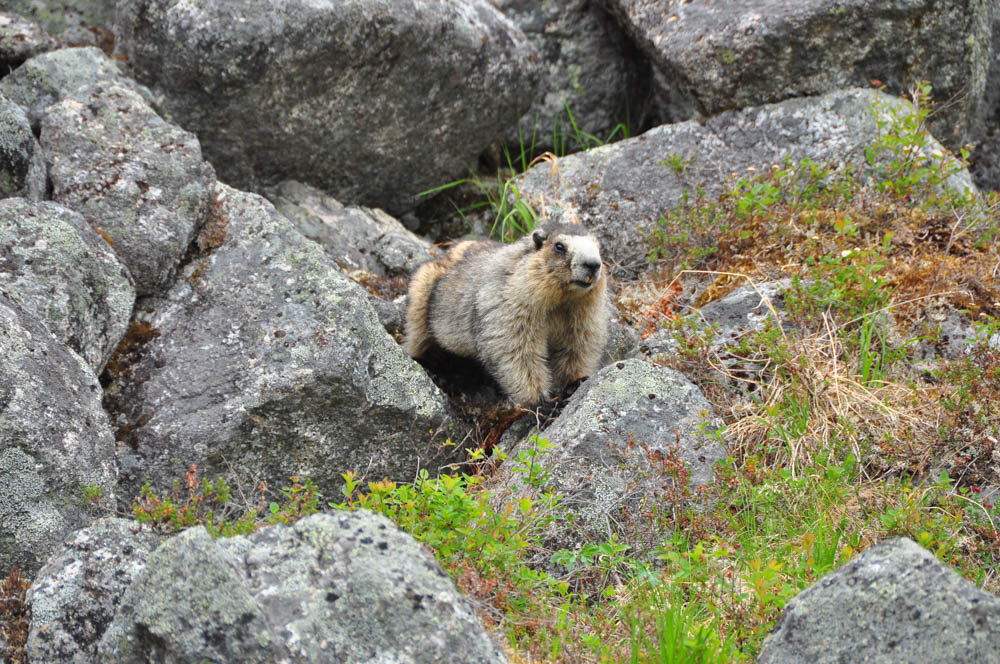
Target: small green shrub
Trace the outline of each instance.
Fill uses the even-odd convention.
[[[184,486],[176,479],[170,496],[159,496],[147,482],[142,488],[139,497],[132,503],[131,511],[136,520],[166,533],[173,533],[198,525],[204,526],[213,537],[241,535],[249,534],[266,525],[287,524],[317,511],[321,496],[310,478],[300,482],[298,478],[292,477],[290,486],[281,489],[282,500],[268,502],[266,486],[262,483],[257,488],[257,504],[238,506],[233,504],[230,487],[221,476],[214,483],[205,478],[198,479],[196,465],[192,464],[185,476]]]

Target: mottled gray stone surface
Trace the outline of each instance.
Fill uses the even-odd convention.
[[[0,287],[45,323],[55,336],[83,357],[95,372],[100,373],[127,327],[135,297],[130,276],[108,243],[95,232],[80,215],[58,204],[49,202],[30,202],[20,198],[0,199]]]
[[[934,555],[907,538],[896,538],[873,547],[800,593],[788,603],[775,630],[765,642],[757,664],[839,664],[843,662],[869,662],[873,664],[950,664],[958,662],[995,662],[1000,652],[1000,599],[983,591],[937,560]]]
[[[52,199],[81,213],[93,227],[106,235],[134,277],[137,294],[160,293],[170,285],[177,267],[207,213],[215,182],[214,170],[202,158],[198,137],[163,120],[133,88],[113,82],[104,82],[77,89],[66,98],[46,108],[41,125],[41,139],[52,185]]]
[[[384,517],[365,511],[315,515],[288,526],[267,527],[249,536],[212,540],[200,526],[173,537],[154,552],[140,576],[127,592],[117,616],[99,645],[100,661],[119,664],[153,661],[184,662],[219,661],[308,663],[313,662],[429,664],[450,661],[480,664],[504,662],[469,606],[428,551]]]
[[[233,485],[265,479],[272,488],[286,485],[291,475],[312,478],[329,497],[342,485],[341,472],[353,469],[373,477],[412,480],[417,469],[443,464],[439,447],[452,432],[450,414],[442,393],[381,327],[364,290],[346,277],[319,245],[302,237],[265,199],[220,185],[213,214],[198,240],[205,254],[189,262],[166,297],[140,300],[136,317],[151,330],[148,343],[122,361],[107,394],[119,428],[123,494],[134,495],[147,478],[157,487],[168,487],[194,463],[202,476],[228,475]]]
[[[640,128],[649,126],[652,102],[651,91],[652,79],[649,64],[605,9],[592,0],[564,0],[540,2],[536,0],[490,0],[517,24],[541,53],[543,77],[538,96],[515,128],[504,135],[514,157],[522,144],[540,154],[543,150],[555,150],[559,153],[578,151],[582,146],[573,138],[575,127],[603,141],[614,135],[617,140],[625,137],[622,131],[615,131],[619,124],[625,124],[634,134]],[[552,137],[557,130],[564,138],[565,143]]]
[[[26,114],[20,106],[0,93],[0,197],[20,196],[36,200],[44,198],[46,191],[46,170],[41,148],[32,131]]]
[[[605,367],[585,381],[553,424],[538,435],[555,447],[538,461],[550,470],[554,488],[565,495],[562,504],[578,517],[588,537],[606,537],[615,531],[625,506],[635,516],[640,505],[655,495],[663,495],[668,502],[696,501],[698,487],[713,482],[713,466],[726,456],[725,447],[702,432],[720,427],[708,402],[695,385],[678,372],[632,358]],[[574,535],[567,533],[556,536],[564,544],[572,542]],[[678,473],[678,461],[684,472]]]
[[[110,28],[114,20],[115,0],[3,0],[4,7],[39,23],[49,32],[56,35],[73,26],[94,25]]]
[[[991,0],[912,0],[890,3],[873,0],[738,0],[727,2],[690,2],[650,0],[601,0],[616,15],[656,67],[673,103],[686,103],[705,115],[804,96],[822,94],[837,88],[871,85],[872,80],[884,82],[892,93],[901,94],[921,80],[929,80],[942,107],[932,122],[938,139],[953,147],[962,145],[981,129],[983,100],[991,51]]]
[[[206,153],[225,182],[243,188],[256,188],[290,178],[315,185],[347,204],[363,204],[399,214],[415,206],[417,193],[465,175],[483,148],[522,115],[534,98],[538,77],[538,54],[518,28],[484,0],[360,0],[350,3],[303,0],[210,0],[194,3],[171,0],[123,0],[117,3],[116,31],[119,48],[126,54],[139,80],[151,86],[175,121],[199,135]]]
[[[122,75],[120,64],[109,58],[96,47],[60,49],[35,56],[0,80],[0,92],[25,109],[32,126],[37,130],[46,107],[65,98],[80,87],[101,82],[114,82],[140,91],[139,85]]]
[[[348,271],[363,270],[377,276],[408,276],[420,263],[430,260],[430,243],[405,228],[403,224],[380,209],[345,206],[313,187],[293,181],[285,181],[268,193],[268,197],[279,212],[292,222],[302,235],[320,244],[341,267]]]
[[[6,11],[0,11],[0,69],[0,76],[5,75],[12,69],[23,63],[26,59],[43,52],[53,50],[59,43],[39,25],[20,16]]]
[[[775,164],[783,165],[786,157],[796,161],[808,158],[820,164],[850,164],[860,168],[865,164],[865,148],[877,140],[878,131],[871,108],[877,94],[868,90],[843,90],[816,97],[807,97],[749,109],[722,113],[700,122],[691,121],[658,127],[634,138],[559,159],[557,176],[552,176],[551,165],[545,162],[524,173],[517,181],[520,191],[547,219],[559,218],[564,208],[573,208],[581,222],[595,231],[602,240],[603,253],[620,274],[633,275],[644,267],[648,247],[646,239],[664,213],[679,206],[699,189],[711,200],[730,186],[729,176],[749,177],[751,168],[760,173]],[[878,95],[881,114],[895,108],[900,113],[908,112],[909,104],[887,95]],[[967,172],[951,178],[947,185],[958,190],[973,186]],[[684,167],[674,169],[670,160],[676,158]]]
[[[31,626],[25,651],[31,664],[48,664],[97,662],[97,643],[115,615],[124,592],[146,565],[147,559],[162,540],[161,536],[130,519],[109,517],[100,519],[92,525],[73,534],[36,575],[25,599],[31,608]]]
[[[46,327],[0,289],[0,570],[17,564],[30,577],[73,529],[87,525],[92,519],[82,496],[83,483],[99,486],[107,500],[114,504],[117,474],[114,462],[114,442],[108,420],[101,406],[101,387],[92,371],[81,358],[57,340]]]

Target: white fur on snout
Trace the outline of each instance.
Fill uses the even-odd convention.
[[[601,260],[599,244],[593,237],[585,236],[571,236],[567,238],[568,252],[572,257],[571,266],[572,280],[577,281],[591,283],[599,278],[601,270]],[[585,266],[589,263],[597,263],[599,267],[592,275]]]

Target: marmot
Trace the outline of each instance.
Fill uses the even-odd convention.
[[[465,241],[455,245],[443,259],[423,264],[414,274],[409,285],[406,330],[406,349],[413,358],[421,358],[435,343],[454,354],[479,360],[513,400],[527,406],[546,399],[553,388],[596,372],[606,343],[609,314],[606,271],[602,265],[598,240],[581,226],[563,224],[541,227],[514,243],[505,245],[490,241]]]

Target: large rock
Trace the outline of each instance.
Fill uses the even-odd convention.
[[[55,49],[58,45],[57,41],[36,23],[27,20],[18,15],[5,12],[0,12],[0,75],[4,75],[21,64],[32,56]]]
[[[739,0],[721,3],[687,2],[664,3],[647,0],[602,0],[616,15],[658,69],[672,107],[685,104],[705,115],[804,96],[821,94],[836,88],[870,85],[872,80],[881,80],[892,93],[901,94],[921,80],[929,80],[942,107],[933,120],[937,137],[951,146],[963,145],[981,129],[982,107],[991,50],[991,0],[918,0],[888,4],[871,0]]]
[[[0,197],[20,196],[36,200],[44,198],[46,191],[46,170],[41,148],[33,133],[23,108],[0,93]]]
[[[648,236],[662,216],[702,190],[710,200],[732,185],[726,179],[731,175],[750,176],[749,168],[759,173],[789,158],[796,161],[808,158],[819,164],[850,164],[860,169],[866,165],[865,148],[877,140],[878,130],[873,113],[872,101],[879,100],[879,112],[887,118],[891,109],[903,115],[911,108],[907,103],[887,95],[859,89],[833,92],[822,96],[797,99],[751,109],[723,113],[700,122],[691,121],[661,126],[634,138],[559,159],[555,176],[549,163],[543,163],[526,172],[517,181],[520,192],[548,218],[558,218],[567,207],[600,236],[605,253],[620,274],[635,275],[645,264]],[[950,178],[947,185],[955,189],[974,188],[967,172]]]
[[[87,223],[82,216],[60,205],[49,202],[34,203],[18,198],[0,200],[0,287],[46,324],[56,337],[83,357],[95,372],[100,372],[126,330],[135,299],[135,292],[129,275],[110,246]]]
[[[96,47],[66,48],[40,54],[27,60],[24,64],[0,80],[0,92],[24,108],[34,129],[38,130],[46,107],[65,98],[81,87],[102,82],[111,82],[145,92],[138,84],[122,75],[119,63],[109,58]]]
[[[147,560],[163,538],[133,520],[116,518],[102,518],[89,527],[76,532],[37,574],[26,596],[26,602],[31,608],[31,624],[25,651],[31,664],[47,664],[97,662],[97,643],[113,619],[125,592],[146,565]]]
[[[137,306],[137,324],[147,345],[112,360],[114,383],[108,387],[109,403],[118,415],[123,490],[136,494],[144,478],[165,489],[194,462],[206,477],[239,475],[235,480],[266,480],[271,487],[283,486],[291,475],[311,477],[327,495],[334,496],[343,472],[354,468],[374,478],[411,479],[418,468],[439,466],[439,445],[447,439],[450,416],[442,394],[381,327],[362,287],[349,280],[317,244],[304,238],[265,199],[220,185],[213,215],[198,240],[206,254],[188,264],[166,297],[142,300]]]
[[[675,504],[696,504],[698,488],[713,482],[713,466],[727,455],[724,447],[705,432],[720,425],[707,401],[695,385],[678,372],[639,360],[625,360],[605,367],[582,384],[556,422],[538,435],[554,447],[538,461],[551,472],[552,488],[564,496],[562,503],[577,516],[587,538],[607,536],[609,528],[626,512],[636,517],[642,504],[655,496]],[[572,544],[578,536],[567,532],[556,536],[562,545]],[[511,479],[515,487],[520,480]]]
[[[81,492],[84,484],[99,487],[109,504],[114,504],[117,474],[114,462],[114,441],[108,420],[101,406],[101,388],[93,372],[80,357],[58,341],[46,327],[0,289],[0,570],[19,564],[30,576],[71,531],[89,524],[91,518]]]
[[[139,80],[153,87],[174,119],[200,136],[206,153],[225,182],[246,189],[291,178],[317,186],[345,203],[381,207],[395,215],[415,206],[415,194],[466,174],[486,145],[521,116],[534,97],[538,74],[537,53],[517,27],[484,0],[362,0],[351,2],[208,0],[194,4],[177,0],[123,0],[117,3],[117,44],[127,56]]]
[[[145,568],[126,593],[118,613],[99,644],[100,661],[110,664],[142,663],[149,661],[184,662],[217,661],[275,663],[343,662],[350,663],[395,662],[413,664],[459,661],[470,664],[504,663],[469,606],[428,551],[384,517],[366,511],[312,516],[291,525],[265,528],[249,536],[212,540],[203,528],[194,528],[171,538],[152,554]]]
[[[139,295],[161,292],[170,285],[176,269],[208,211],[215,181],[214,170],[203,160],[196,136],[164,121],[133,88],[111,81],[80,88],[63,100],[47,107],[41,125],[41,139],[52,185],[52,199],[81,213],[97,231],[105,234],[131,272]]]
[[[381,277],[407,276],[421,263],[429,260],[430,243],[406,229],[403,224],[380,209],[346,206],[315,188],[295,181],[286,181],[277,186],[268,196],[280,213],[293,223],[302,235],[320,244],[342,268],[349,272],[359,270]]]
[[[580,150],[582,146],[575,140],[576,128],[603,141],[614,135],[617,140],[626,137],[618,125],[626,125],[632,133],[649,124],[652,79],[648,60],[640,54],[613,19],[599,4],[589,0],[563,0],[559,2],[539,2],[535,0],[492,0],[493,4],[515,21],[541,53],[543,76],[538,97],[515,129],[505,136],[513,157],[517,157],[522,144],[529,149],[528,159],[545,150],[555,150],[559,154]]]
[[[765,641],[757,664],[835,664],[843,662],[944,664],[959,662],[995,662],[1000,651],[1000,599],[983,591],[957,574],[911,540],[900,538],[886,541],[868,550],[839,569],[823,578],[791,600],[785,608],[775,631]]]

